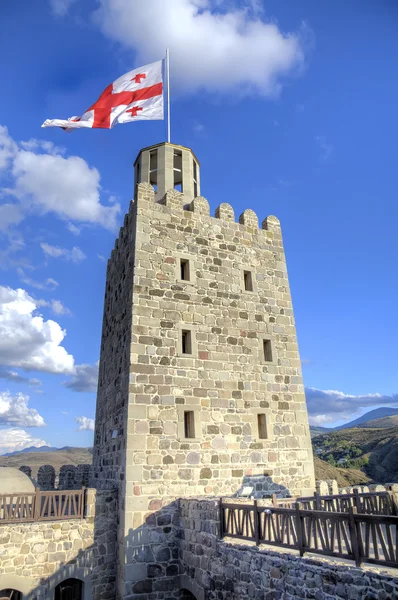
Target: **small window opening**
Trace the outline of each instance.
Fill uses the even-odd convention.
[[[173,163],[174,181],[174,189],[175,189],[181,192],[183,191],[182,167],[182,151],[174,151]]]
[[[182,330],[181,336],[182,334],[181,342],[182,354],[191,354],[192,352],[192,346],[191,331],[189,330]]]
[[[272,362],[272,349],[271,340],[263,340],[263,353],[265,362]]]
[[[267,432],[267,428],[266,415],[264,414],[259,414],[257,415],[258,425],[258,435],[259,439],[267,439],[268,437]]]
[[[149,178],[149,182],[156,188],[157,188],[157,182],[158,160],[158,152],[159,151],[155,150],[150,152]]]
[[[193,158],[193,172],[194,190],[194,197],[197,197],[198,188],[197,181],[197,164],[195,160]]]
[[[244,286],[246,291],[253,291],[252,273],[249,271],[244,271]]]
[[[184,426],[185,438],[195,438],[195,430],[194,415],[194,411],[185,411],[184,414]]]
[[[181,280],[189,281],[190,279],[190,269],[189,260],[184,259],[180,259],[180,276]]]

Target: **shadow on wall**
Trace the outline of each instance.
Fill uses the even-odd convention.
[[[11,589],[21,592],[24,600],[112,600],[116,599],[117,574],[117,491],[96,491],[95,507],[88,502],[88,512],[84,521],[56,521],[38,524],[65,533],[62,539],[58,535],[58,541],[44,539],[43,543],[48,545],[40,550],[47,556],[49,564],[63,559],[60,550],[77,549],[73,559],[59,565],[55,572],[41,579],[40,584],[32,588],[23,566],[14,569],[22,575],[0,575],[0,590]],[[194,573],[183,568],[181,545],[185,533],[180,529],[180,500],[164,503],[162,499],[149,499],[149,511],[137,513],[137,523],[142,520],[142,524],[130,530],[124,541],[125,565],[119,572],[119,578],[124,578],[124,591],[120,594],[125,598],[138,598],[145,600],[163,598],[204,600],[203,590],[195,586]],[[231,496],[244,498],[243,492],[255,497],[271,496],[273,492],[284,497],[289,496],[289,491],[276,484],[267,476],[244,476],[238,491]],[[211,534],[213,541],[219,536],[219,517],[210,519],[205,510],[200,517],[208,529],[204,533]],[[78,540],[76,534],[67,533],[70,523],[82,523],[78,529],[83,532]],[[84,532],[84,522],[89,523],[91,518],[93,523],[93,535]],[[212,504],[213,514],[220,514],[213,509],[220,499],[202,497],[201,502],[208,500]],[[26,549],[26,542],[30,545],[28,553],[34,554],[35,543],[30,543],[28,537],[23,541]],[[35,568],[30,561],[29,568],[33,574]],[[36,564],[38,569],[44,564],[42,560]]]

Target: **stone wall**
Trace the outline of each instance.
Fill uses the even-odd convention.
[[[145,585],[139,577],[144,569],[135,567],[134,557],[141,552],[142,540],[148,540],[146,551],[151,558],[158,552],[159,531],[148,519],[148,512],[160,509],[168,514],[176,499],[192,495],[233,495],[244,487],[253,486],[256,495],[312,493],[315,486],[311,443],[294,319],[279,221],[274,217],[265,218],[260,228],[255,212],[246,209],[237,222],[230,204],[221,204],[212,218],[206,198],[196,197],[185,210],[186,197],[175,190],[168,191],[161,203],[156,203],[152,185],[140,183],[108,263],[98,388],[94,453],[95,487],[119,486],[121,500],[119,522],[119,596],[130,594],[135,585]],[[162,556],[172,552],[176,531],[167,525],[160,533]],[[194,436],[186,436],[183,416],[187,410],[194,416]],[[191,349],[183,354],[181,338],[184,330],[191,331]],[[189,280],[181,278],[180,259],[189,261]],[[259,433],[258,414],[266,419],[265,435]],[[244,272],[251,272],[251,290],[245,289]],[[271,357],[267,361],[264,354],[264,339],[270,343]],[[162,574],[166,568],[166,562],[161,564]]]
[[[53,599],[55,585],[70,577],[84,580],[84,600],[112,600],[115,595],[116,565],[116,540],[117,494],[108,491],[98,492],[92,489],[87,489],[87,507],[85,519],[79,520],[71,520],[0,525],[0,589],[13,588],[21,591],[26,599],[48,600]]]
[[[58,471],[51,465],[47,464],[39,467],[33,468],[28,465],[23,465],[18,469],[34,479],[42,491],[55,490],[53,489],[67,490],[80,489],[83,487],[90,487],[92,484],[92,466],[89,464],[80,464],[76,466],[70,464],[61,466]]]
[[[247,598],[258,600],[297,600],[305,598],[320,600],[342,599],[349,600],[386,600],[398,598],[398,577],[389,575],[376,568],[366,569],[358,568],[330,559],[301,558],[288,553],[275,550],[261,550],[251,545],[228,543],[219,539],[218,535],[219,521],[219,500],[184,499],[180,501],[182,536],[180,544],[180,587],[190,590],[198,600],[240,600]]]

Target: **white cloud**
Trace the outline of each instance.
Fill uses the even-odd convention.
[[[75,235],[80,235],[81,229],[77,227],[72,223],[67,223],[67,229],[72,233]]]
[[[392,395],[383,395],[379,393],[356,395],[346,394],[337,390],[321,390],[311,387],[307,387],[305,391],[310,423],[314,425],[321,425],[339,420],[349,420],[355,417],[361,409],[381,406],[398,405],[398,394]]]
[[[7,127],[0,125],[0,171],[8,167],[12,159],[16,154],[18,150],[17,146],[10,136],[9,136]]]
[[[75,365],[75,373],[70,381],[63,382],[63,385],[68,388],[73,390],[77,392],[92,392],[97,390],[98,376],[99,360],[93,365],[87,364]]]
[[[328,160],[330,157],[334,149],[333,145],[332,145],[326,140],[325,136],[316,136],[315,139],[320,151],[320,158],[323,162]]]
[[[0,392],[0,425],[10,425],[26,427],[39,427],[46,426],[43,417],[34,409],[28,408],[29,396],[19,393],[14,396],[11,395],[9,391]]]
[[[74,373],[74,361],[73,356],[69,354],[61,344],[66,334],[57,322],[50,320],[45,321],[42,316],[36,314],[38,302],[34,299],[23,289],[14,289],[0,285],[0,364],[28,369],[54,373]]]
[[[53,14],[58,17],[62,17],[66,15],[70,7],[76,0],[50,0],[50,4]]]
[[[4,454],[10,452],[19,451],[32,446],[39,447],[48,445],[47,442],[39,438],[33,436],[22,429],[18,428],[10,428],[8,429],[0,430],[0,454]]]
[[[250,94],[254,92],[266,96],[275,96],[280,92],[283,77],[300,72],[304,62],[304,48],[303,31],[292,33],[283,33],[275,22],[266,22],[259,17],[258,2],[252,0],[242,9],[225,9],[225,2],[218,2],[216,7],[211,0],[173,0],[169,2],[162,0],[147,0],[143,2],[133,2],[129,0],[100,0],[100,7],[94,16],[96,21],[107,36],[138,52],[137,64],[160,59],[166,47],[170,47],[172,84],[181,89],[193,93],[201,89],[222,92],[234,89],[240,96]]]
[[[88,430],[90,431],[94,431],[94,428],[95,424],[94,419],[88,418],[84,416],[80,416],[82,417],[76,417],[76,421],[78,425],[79,425],[77,430],[80,431]]]
[[[24,216],[20,206],[10,203],[0,204],[0,231],[6,231],[12,226],[16,225],[23,220]]]
[[[40,282],[33,279],[27,276],[26,275],[22,268],[19,267],[17,270],[20,280],[27,285],[37,289],[44,290],[48,290],[53,291],[59,285],[57,281],[51,278],[47,278],[44,282]]]
[[[20,383],[26,383],[31,386],[41,386],[41,381],[36,378],[30,378],[22,376],[17,372],[4,369],[0,366],[0,379],[4,379]]]
[[[79,247],[75,246],[70,250],[56,246],[53,246],[44,242],[40,244],[40,245],[45,255],[54,258],[58,258],[60,257],[72,262],[79,263],[87,257],[84,253]]]
[[[56,146],[51,142],[35,139],[16,144],[9,135],[6,127],[0,126],[0,170],[6,170],[6,176],[12,180],[12,185],[0,190],[2,197],[11,196],[18,204],[6,202],[0,216],[10,226],[20,221],[23,215],[31,212],[42,214],[52,213],[69,223],[73,221],[100,225],[112,231],[116,230],[117,220],[120,210],[120,204],[112,201],[109,205],[102,205],[100,195],[100,175],[97,169],[88,165],[86,161],[77,156],[63,157],[64,149]]]
[[[72,314],[70,310],[59,300],[54,300],[54,299],[49,301],[43,300],[37,300],[36,303],[38,307],[46,306],[47,307],[51,309],[54,314],[59,315],[70,315]]]

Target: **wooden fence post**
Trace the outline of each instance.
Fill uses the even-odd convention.
[[[40,495],[41,490],[38,486],[37,488],[35,488],[34,504],[34,508],[33,515],[34,521],[38,521],[40,519],[41,505],[41,493]]]
[[[259,519],[258,506],[257,499],[254,499],[254,520],[255,538],[257,547],[260,543]]]
[[[361,509],[361,500],[359,494],[358,489],[355,488],[353,491],[354,493],[354,505],[355,507],[357,512],[362,512]]]
[[[275,493],[273,493],[272,496],[272,503],[273,507],[277,507],[277,497]]]
[[[304,554],[304,535],[300,510],[300,502],[296,502],[295,509],[296,513],[295,514],[296,525],[297,539],[298,548],[301,558]]]
[[[83,486],[82,488],[81,499],[80,514],[80,518],[83,519],[85,514],[85,509],[86,505],[87,497],[86,493],[87,491],[86,487]]]
[[[320,496],[318,492],[314,492],[315,505],[314,509],[317,510],[322,510],[321,504],[321,500]]]
[[[348,520],[352,550],[356,566],[359,567],[361,566],[361,561],[359,543],[358,539],[355,519],[354,515],[358,513],[356,507],[349,507],[348,514]]]
[[[224,498],[220,497],[219,511],[220,517],[220,538],[223,539],[224,537],[224,514],[223,503],[223,499]]]

